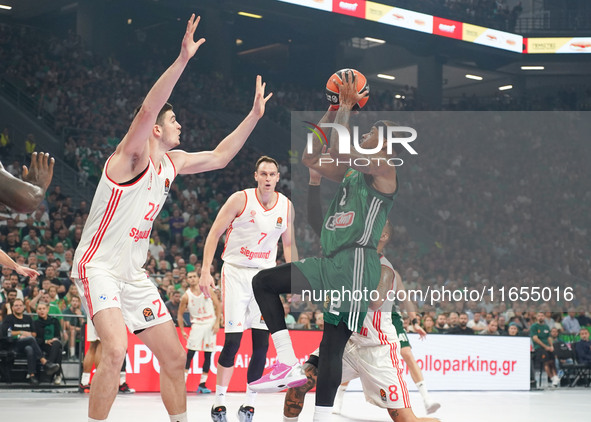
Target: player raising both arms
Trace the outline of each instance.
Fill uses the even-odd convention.
[[[192,15],[188,21],[179,56],[153,85],[136,114],[126,135],[106,162],[74,260],[71,273],[80,291],[84,292],[85,305],[102,343],[101,363],[94,377],[89,399],[89,420],[106,420],[118,389],[119,373],[127,346],[127,327],[149,347],[160,363],[160,388],[162,399],[172,422],[186,422],[186,391],[184,380],[185,353],[169,314],[155,287],[141,268],[146,259],[153,222],[165,202],[172,182],[177,174],[193,174],[225,167],[241,148],[265,111],[265,105],[271,95],[265,96],[261,77],[257,76],[254,103],[249,115],[212,151],[190,153],[180,150],[170,151],[180,144],[181,125],[177,121],[171,105],[166,102],[187,64],[206,39],[193,40],[200,19]]]
[[[367,303],[355,292],[373,291],[379,283],[381,268],[376,248],[398,186],[395,166],[379,166],[379,162],[391,157],[383,141],[384,131],[378,131],[377,126],[389,124],[379,121],[363,138],[363,149],[376,149],[381,142],[384,147],[371,156],[356,152],[346,153],[337,150],[338,135],[334,129],[330,136],[332,163],[319,162],[322,146],[319,142],[314,143],[313,153],[303,153],[302,161],[307,167],[315,169],[325,177],[341,183],[329,207],[323,226],[321,240],[324,258],[310,258],[262,271],[253,279],[253,288],[264,318],[272,334],[278,357],[278,362],[271,371],[260,380],[249,385],[262,391],[275,391],[304,384],[306,379],[294,353],[290,337],[285,325],[283,308],[279,295],[283,293],[309,291],[350,291],[352,298],[351,302],[332,303],[330,311],[324,314],[325,325],[320,350],[320,357],[315,414],[315,421],[329,420],[336,392],[341,382],[342,357],[345,346],[352,332],[360,330],[367,311]],[[366,95],[357,91],[353,72],[346,72],[343,84],[339,84],[340,106],[336,112],[328,111],[320,123],[333,121],[343,126],[348,126],[351,109]],[[355,163],[362,161],[370,165],[358,167]]]

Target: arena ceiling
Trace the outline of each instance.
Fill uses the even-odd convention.
[[[151,14],[151,19],[141,21],[147,28],[164,19],[181,19],[197,6],[205,10],[223,10],[225,24],[232,25],[234,33],[245,33],[239,38],[253,41],[244,45],[244,51],[239,52],[244,60],[263,60],[270,65],[275,61],[283,60],[287,50],[297,44],[312,50],[320,38],[328,38],[341,46],[345,58],[350,58],[352,63],[362,63],[367,66],[364,72],[373,85],[391,88],[416,87],[418,83],[418,68],[428,57],[436,57],[443,65],[443,97],[467,95],[490,95],[497,92],[499,86],[510,85],[528,90],[549,85],[555,86],[580,80],[582,84],[587,84],[591,70],[591,55],[528,55],[499,51],[486,47],[390,27],[345,16],[335,15],[268,0],[201,0],[197,2],[187,0],[101,0],[115,13],[129,9],[121,6],[133,1],[134,13]],[[99,0],[83,0],[76,2],[69,0],[0,0],[0,4],[6,4],[14,7],[11,11],[0,10],[0,19],[39,23],[46,19],[54,19],[61,15],[74,14],[82,2]],[[386,40],[386,45],[360,47],[358,40],[368,36]],[[240,11],[247,11],[263,15],[262,19],[256,20],[236,15]],[[522,65],[536,65],[545,67],[540,71],[522,71]],[[378,79],[377,74],[394,75],[394,80]],[[467,79],[466,75],[480,76],[483,80]],[[143,7],[136,7],[139,2],[145,3]]]

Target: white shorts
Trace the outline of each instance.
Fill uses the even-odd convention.
[[[124,319],[128,328],[132,333],[159,324],[166,322],[172,319],[154,284],[148,278],[131,282],[118,280],[106,272],[97,270],[87,270],[88,277],[84,279],[74,279],[79,291],[83,292],[84,300],[82,302],[89,316],[93,318],[100,310],[111,308],[120,308]]]
[[[214,318],[212,324],[192,324],[189,336],[187,342],[187,349],[197,351],[214,352],[216,346],[215,337],[213,333],[213,325],[217,319]]]
[[[350,341],[346,345],[343,357],[343,367],[342,382],[346,382],[359,377],[361,381],[366,401],[379,407],[392,409],[411,408],[407,386],[403,378],[402,361],[399,343],[373,346],[360,346]]]
[[[249,328],[268,330],[267,326],[263,319],[258,305],[255,299],[252,287],[252,278],[261,270],[257,268],[243,267],[230,264],[224,263],[221,274],[222,282],[222,294],[224,305],[224,310],[225,332],[230,333],[242,332]]]
[[[88,316],[87,318],[86,327],[86,341],[91,342],[100,341],[100,339],[92,321]]]

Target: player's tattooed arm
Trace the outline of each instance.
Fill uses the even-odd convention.
[[[298,417],[302,410],[304,402],[305,394],[316,386],[317,376],[317,367],[310,364],[304,364],[304,370],[308,379],[305,385],[295,388],[289,388],[287,391],[284,403],[284,416],[291,418]]]

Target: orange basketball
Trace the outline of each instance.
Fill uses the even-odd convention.
[[[327,99],[331,105],[331,109],[336,110],[339,106],[339,86],[333,82],[333,78],[342,83],[344,77],[344,73],[350,71],[354,72],[355,75],[357,88],[359,93],[364,92],[369,92],[369,86],[366,77],[360,72],[354,69],[341,69],[330,76],[326,84],[325,93]],[[357,110],[363,108],[369,99],[368,95],[359,101],[353,108],[353,110]]]

